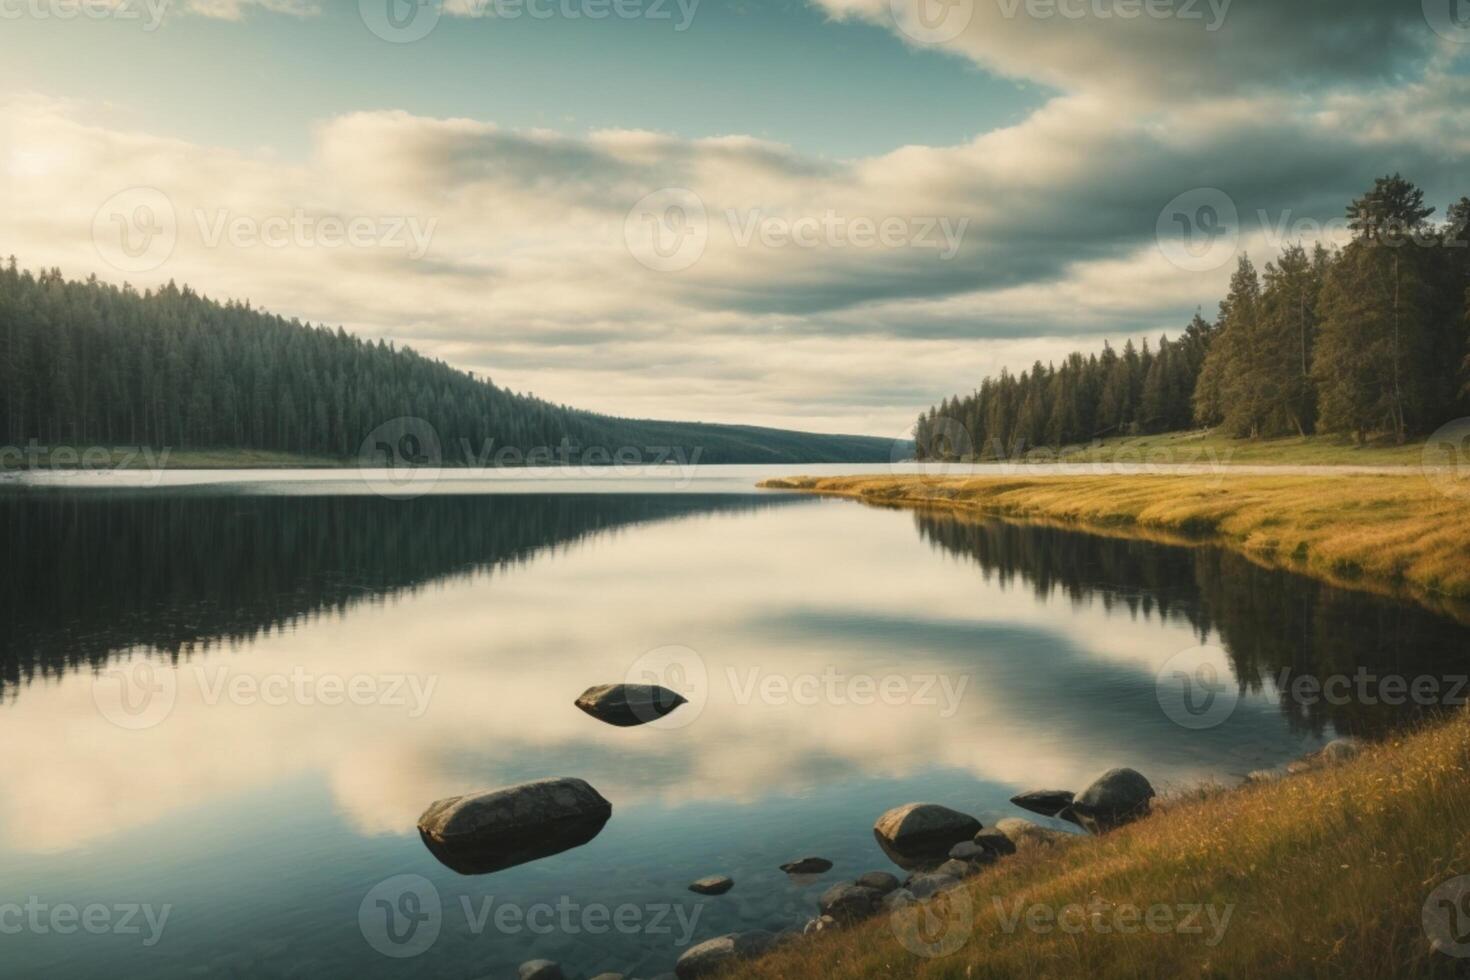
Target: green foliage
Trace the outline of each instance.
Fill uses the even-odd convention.
[[[891,440],[820,435],[755,427],[622,419],[576,410],[513,392],[410,350],[259,312],[246,303],[214,301],[173,283],[155,292],[64,279],[58,269],[35,274],[18,270],[14,258],[0,273],[0,445],[21,446],[33,439],[44,445],[152,446],[199,450],[233,448],[337,458],[354,458],[375,428],[404,416],[420,418],[432,426],[447,464],[561,461],[564,444],[571,462],[607,463],[620,448],[651,462],[668,449],[705,463],[739,462],[888,461],[894,449]]]

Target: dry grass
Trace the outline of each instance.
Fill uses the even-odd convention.
[[[876,504],[944,507],[1015,518],[1061,522],[1109,532],[1221,543],[1264,565],[1287,568],[1338,584],[1390,593],[1406,592],[1443,611],[1464,612],[1453,607],[1470,596],[1470,479],[1458,478],[1450,494],[1421,474],[1332,476],[1234,476],[1227,473],[1218,476],[944,477],[907,476],[799,478],[766,481],[762,486],[852,497]]]
[[[729,975],[775,980],[809,980],[816,977],[1029,978],[1249,977],[1255,978],[1464,976],[1470,963],[1433,950],[1422,923],[1425,901],[1439,884],[1470,871],[1470,716],[1462,712],[1438,727],[1373,747],[1349,763],[1221,793],[1193,795],[1109,836],[1021,852],[966,882],[971,915],[956,914],[948,928],[972,931],[962,948],[941,957],[919,957],[901,945],[887,915],[849,931],[806,937]],[[1082,921],[1116,925],[1118,909],[1193,906],[1213,907],[1215,919],[1201,914],[1202,933],[1140,928],[1132,934],[1075,927]],[[1099,912],[1100,919],[1068,917],[1073,932],[1028,930],[1025,919],[1008,929],[1018,902],[1057,910],[1073,904]],[[1214,927],[1228,910],[1223,933]]]

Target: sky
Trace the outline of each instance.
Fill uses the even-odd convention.
[[[1441,209],[1470,190],[1469,10],[1458,0],[583,0],[0,0],[0,251],[25,265],[148,288],[174,280],[211,295],[410,346],[516,390],[607,413],[903,436],[920,410],[998,370],[1181,330],[1197,308],[1212,317],[1237,255],[1247,251],[1259,267],[1292,241],[1341,241],[1343,207],[1381,174],[1403,172]]]

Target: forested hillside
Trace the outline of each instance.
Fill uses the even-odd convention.
[[[1004,371],[969,395],[947,399],[918,418],[916,433],[920,458],[1009,457],[1039,446],[1059,447],[1117,435],[1166,432],[1197,426],[1219,427],[1230,435],[1250,438],[1291,434],[1343,434],[1361,442],[1380,434],[1400,442],[1470,412],[1467,402],[1467,292],[1470,288],[1470,198],[1460,198],[1443,224],[1433,222],[1420,189],[1397,175],[1382,178],[1346,211],[1353,239],[1340,251],[1292,245],[1261,272],[1242,254],[1214,324],[1197,315],[1176,340],[1161,338],[1156,350],[1127,343],[1120,354],[1105,344],[1101,355],[1071,354],[1061,366],[1036,364],[1016,377]]]
[[[888,461],[895,447],[888,439],[814,434],[755,427],[622,419],[580,411],[507,390],[406,349],[263,313],[244,303],[221,303],[174,284],[155,292],[64,279],[56,269],[36,275],[19,270],[13,256],[0,274],[0,445],[169,446],[176,449],[243,448],[345,458],[357,457],[375,430],[405,416],[424,420],[437,440],[443,462],[452,464],[538,461],[607,462],[615,452],[635,450],[650,462],[664,449],[680,450],[684,459],[710,463],[747,462]],[[572,447],[570,456],[554,456],[564,444]]]

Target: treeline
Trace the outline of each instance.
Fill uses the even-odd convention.
[[[243,448],[346,459],[365,453],[380,463],[379,428],[388,425],[390,439],[412,433],[414,452],[453,465],[530,461],[607,463],[615,452],[670,449],[701,462],[888,461],[893,442],[875,438],[821,435],[754,427],[623,419],[573,409],[514,392],[411,350],[260,312],[247,303],[213,301],[184,285],[143,292],[90,280],[69,282],[57,269],[35,274],[19,269],[14,256],[0,272],[0,446],[147,446],[186,449]],[[424,421],[411,426],[396,424],[405,417]]]
[[[1470,222],[1470,197],[1451,207],[1446,224],[1432,222],[1421,190],[1398,175],[1384,178],[1346,210],[1352,240],[1342,249],[1289,247],[1261,273],[1242,255],[1213,325],[1198,315],[1175,342],[1162,337],[1157,352],[1126,345],[1121,355],[1105,344],[1102,355],[1072,354],[1062,366],[1037,364],[1017,377],[1004,371],[967,396],[948,399],[919,417],[915,430],[920,458],[1003,458],[1040,446],[1058,447],[1112,436],[1155,433],[1208,425],[1238,437],[1323,433],[1348,434],[1360,443],[1377,434],[1402,441],[1467,411],[1467,294],[1470,290],[1470,252],[1465,231]]]

